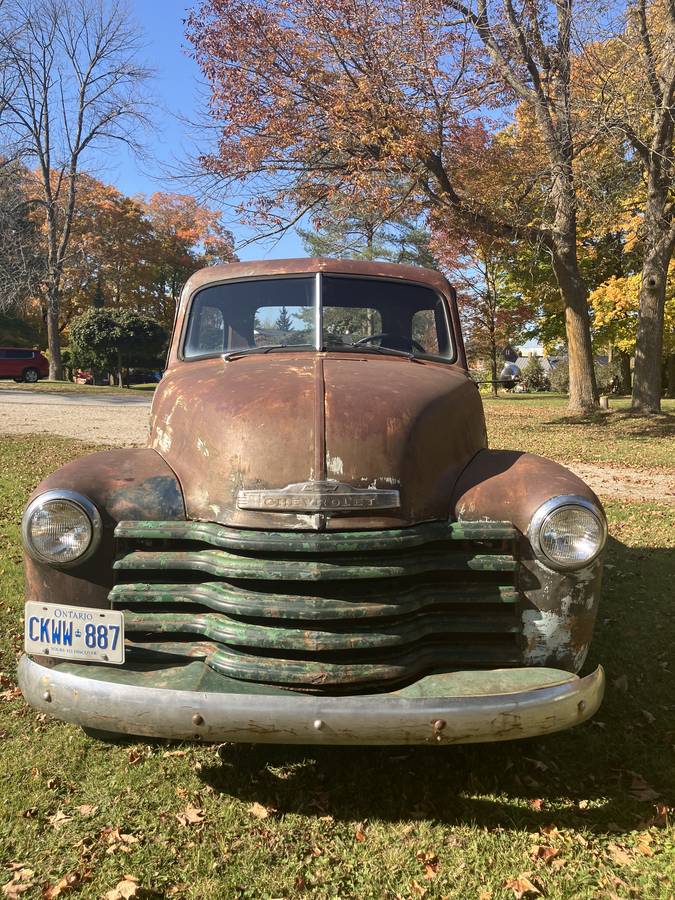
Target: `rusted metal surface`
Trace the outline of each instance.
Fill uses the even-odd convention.
[[[454,488],[452,506],[453,518],[465,521],[496,518],[512,522],[520,532],[526,533],[533,514],[544,501],[557,496],[573,494],[586,498],[602,511],[602,504],[590,488],[579,478],[561,465],[543,457],[511,450],[483,450],[476,455],[462,473]]]
[[[452,489],[460,472],[485,442],[483,412],[476,387],[457,366],[425,362],[411,363],[408,358],[329,353],[318,367],[315,352],[244,357],[231,364],[218,358],[178,364],[159,384],[153,404],[151,442],[176,472],[183,488],[188,517],[233,526],[272,530],[326,528],[337,530],[394,527],[448,517]],[[358,487],[400,491],[401,509],[328,515],[322,524],[317,516],[290,511],[264,512],[237,508],[239,490],[278,489],[301,482],[320,481],[326,478]]]
[[[375,262],[313,260],[304,259],[218,266],[196,273],[184,287],[166,373],[153,399],[150,443],[176,471],[184,493],[188,517],[240,527],[263,529],[356,529],[398,527],[448,517],[452,488],[463,467],[485,444],[485,424],[478,391],[467,375],[453,289],[437,271]],[[456,364],[370,354],[302,351],[244,357],[228,362],[220,358],[181,361],[179,350],[186,313],[192,296],[200,287],[237,279],[313,272],[377,276],[427,285],[444,296],[453,326],[457,360]],[[343,512],[317,516],[307,511],[261,511],[237,507],[239,491],[280,490],[294,484],[326,481],[344,482],[353,488],[401,491],[401,508],[350,513],[347,525]]]
[[[19,683],[28,701],[36,708],[70,722],[100,731],[180,740],[359,745],[446,744],[518,739],[551,733],[580,724],[596,712],[604,692],[604,674],[601,668],[583,679],[547,669],[519,669],[508,672],[460,672],[427,678],[390,695],[328,697],[276,691],[272,686],[247,686],[244,694],[240,684],[217,676],[217,688],[212,691],[208,673],[199,661],[177,670],[129,672],[100,667],[61,665],[51,670],[23,657],[19,667]]]
[[[584,663],[592,637],[599,603],[602,574],[602,555],[589,566],[570,572],[554,571],[543,564],[533,553],[528,540],[524,536],[519,539],[518,551],[519,563],[518,585],[523,595],[522,619],[524,640],[524,660],[533,665],[550,665],[578,672]],[[574,494],[590,501],[603,514],[603,508],[598,498],[584,482],[564,467],[548,459],[515,451],[488,450],[480,452],[462,474],[455,489],[454,512],[463,523],[493,515],[499,509],[499,515],[511,521],[525,535],[535,510],[552,497]]]
[[[151,449],[133,448],[98,452],[67,464],[43,480],[31,494],[30,500],[48,490],[71,490],[84,494],[95,504],[101,515],[103,523],[103,538],[97,551],[81,566],[62,571],[36,561],[25,553],[26,599],[45,602],[63,601],[89,607],[105,608],[109,605],[107,597],[113,583],[114,529],[120,520],[130,518],[185,519],[185,511],[177,479],[160,455]]]

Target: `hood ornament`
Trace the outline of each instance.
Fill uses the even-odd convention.
[[[347,484],[332,480],[310,481],[292,484],[280,489],[239,489],[237,497],[237,505],[239,509],[264,511],[330,513],[369,510],[394,509],[400,506],[399,491],[370,488],[360,489]]]

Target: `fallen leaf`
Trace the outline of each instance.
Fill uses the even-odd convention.
[[[15,863],[10,866],[14,871],[12,879],[2,887],[2,892],[9,900],[13,900],[32,888],[34,884],[33,880],[34,870]]]
[[[181,825],[185,826],[202,824],[205,819],[205,813],[202,809],[191,804],[188,804],[182,812],[177,814],[176,817]]]
[[[516,900],[521,900],[521,898],[529,896],[537,896],[541,894],[540,890],[530,881],[528,877],[529,873],[522,873],[517,878],[506,881],[504,887],[513,891]]]
[[[529,807],[536,811],[541,811],[544,803],[543,799],[539,798],[535,799],[528,800]]]
[[[416,858],[422,863],[424,870],[424,879],[429,880],[435,878],[438,871],[439,865],[438,856],[434,853],[421,851],[416,854]]]
[[[357,823],[355,830],[355,838],[357,842],[364,842],[366,839],[366,837],[364,829],[365,827],[363,823]]]
[[[589,801],[584,799],[585,800],[580,800],[577,805],[580,810],[584,810],[588,808],[589,808]]]
[[[96,805],[90,805],[86,804],[77,807],[77,811],[83,816],[88,817],[95,814],[98,810],[99,807]]]
[[[249,808],[250,814],[259,819],[263,819],[267,818],[270,814],[270,810],[265,806],[257,802],[253,802]]]
[[[560,854],[560,850],[549,846],[535,845],[532,847],[531,858],[534,860],[540,859],[547,863],[551,861]]]
[[[483,890],[479,896],[478,900],[492,900],[493,896],[493,895],[492,891],[488,890],[484,891]]]
[[[58,829],[67,822],[71,821],[72,817],[68,815],[64,812],[62,810],[58,810],[54,815],[47,817],[49,822],[54,828]]]
[[[659,803],[655,805],[655,815],[646,821],[642,823],[642,827],[667,827],[669,822],[669,816],[673,814],[675,810],[663,803]]]
[[[127,758],[130,765],[133,765],[139,762],[143,757],[141,752],[135,749],[131,749],[127,754]]]
[[[625,848],[615,843],[608,843],[607,849],[612,860],[616,865],[623,866],[630,865],[633,861],[632,857]]]
[[[81,880],[79,873],[72,872],[66,875],[53,885],[48,886],[44,889],[42,894],[43,900],[52,900],[74,889],[80,884]]]
[[[648,844],[640,842],[637,846],[637,850],[643,855],[647,857],[654,857],[654,851]]]
[[[163,758],[178,757],[183,757],[187,755],[187,751],[183,750],[175,750],[173,751],[167,751],[162,754]]]
[[[139,880],[132,876],[125,875],[123,880],[119,882],[116,886],[105,894],[105,900],[128,900],[138,895],[139,889]]]

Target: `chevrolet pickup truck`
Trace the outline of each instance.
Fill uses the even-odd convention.
[[[602,504],[585,483],[557,463],[525,452],[489,449],[480,392],[469,375],[455,293],[437,271],[377,262],[304,259],[213,266],[193,274],[182,292],[164,376],[153,399],[148,447],[102,451],[73,461],[46,478],[30,496],[23,520],[26,582],[25,653],[20,662],[20,685],[30,705],[103,738],[122,735],[186,740],[332,744],[437,744],[505,740],[546,734],[584,722],[598,709],[605,688],[602,667],[581,676],[596,618],[607,529]]]

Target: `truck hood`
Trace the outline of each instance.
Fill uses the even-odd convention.
[[[448,518],[452,490],[463,467],[486,443],[482,406],[476,388],[463,370],[453,366],[371,354],[271,353],[238,357],[227,362],[219,358],[174,365],[160,382],[153,402],[150,443],[174,470],[182,487],[188,517],[233,526],[267,529],[352,529],[393,527]]]

